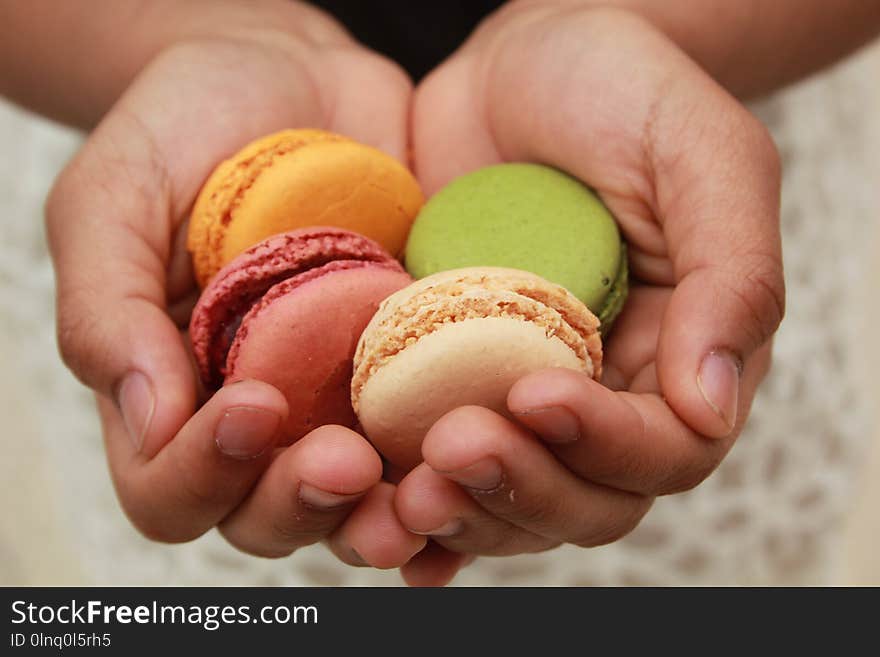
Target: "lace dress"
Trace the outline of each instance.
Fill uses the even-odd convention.
[[[774,365],[757,398],[745,432],[720,468],[695,491],[660,499],[638,529],[617,544],[588,550],[565,547],[538,555],[479,559],[454,580],[461,585],[528,585],[823,584],[838,581],[840,531],[871,431],[872,403],[862,384],[861,283],[868,265],[878,211],[877,180],[869,177],[880,169],[880,95],[874,90],[880,75],[880,48],[875,47],[837,68],[755,106],[755,111],[770,125],[784,158],[783,227],[789,311],[776,340]],[[167,546],[147,542],[132,528],[120,511],[108,477],[91,394],[74,380],[59,361],[54,341],[53,277],[43,235],[42,202],[52,178],[79,144],[79,136],[6,105],[0,105],[0,211],[0,306],[4,322],[0,334],[0,358],[4,359],[5,421],[18,430],[0,438],[0,443],[13,454],[26,442],[29,456],[4,466],[11,473],[0,487],[2,512],[8,520],[0,529],[0,583],[24,582],[24,569],[37,567],[32,583],[78,582],[92,584],[400,585],[398,573],[343,567],[319,545],[278,561],[250,558],[232,549],[214,532],[187,545]],[[64,564],[65,577],[50,579],[50,560]],[[47,563],[33,565],[38,553]]]

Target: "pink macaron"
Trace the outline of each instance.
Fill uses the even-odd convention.
[[[210,391],[241,379],[258,379],[277,387],[288,399],[289,417],[284,427],[284,442],[291,443],[322,424],[355,425],[356,419],[350,401],[351,362],[359,337],[383,299],[413,281],[397,261],[372,240],[351,231],[329,227],[313,227],[272,236],[241,254],[209,281],[192,314],[190,332],[194,355],[203,384]]]

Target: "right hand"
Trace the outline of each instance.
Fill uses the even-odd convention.
[[[186,218],[197,192],[215,165],[254,138],[286,127],[312,126],[343,133],[404,160],[411,84],[399,67],[359,46],[330,17],[298,3],[253,5],[247,25],[235,25],[167,45],[138,75],[58,178],[46,206],[48,237],[56,271],[58,336],[62,357],[77,377],[96,392],[110,469],[121,505],[134,525],[149,538],[169,542],[190,541],[215,526],[236,547],[252,554],[277,557],[324,539],[343,562],[387,568],[402,565],[425,545],[425,539],[403,529],[392,510],[393,485],[382,482],[381,458],[362,436],[341,427],[320,427],[289,448],[277,449],[278,426],[289,410],[281,392],[264,383],[249,380],[223,388],[203,404],[184,329],[197,293],[185,244]],[[300,29],[281,29],[279,11],[300,13],[283,23]]]
[[[772,338],[783,315],[784,291],[779,220],[779,156],[765,128],[654,26],[632,13],[575,2],[510,2],[479,26],[466,44],[420,84],[413,109],[414,158],[421,183],[429,195],[460,174],[504,161],[535,161],[566,171],[596,191],[617,219],[627,242],[633,290],[605,348],[603,385],[573,370],[548,370],[527,375],[512,387],[506,402],[517,423],[484,408],[466,407],[450,411],[428,431],[422,444],[423,461],[399,484],[395,506],[404,525],[457,553],[502,555],[543,550],[563,542],[590,547],[619,539],[637,525],[656,497],[693,488],[714,471],[740,434],[758,385],[769,367]],[[403,576],[420,581],[428,569],[406,565]]]

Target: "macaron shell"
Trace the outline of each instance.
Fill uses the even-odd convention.
[[[367,265],[354,269],[333,271],[299,286],[293,292],[278,297],[243,319],[230,353],[226,383],[248,378],[262,380],[278,388],[286,396],[289,406],[289,416],[283,428],[285,443],[292,443],[316,427],[329,423],[353,426],[356,420],[350,401],[350,385],[353,353],[361,333],[384,298],[412,281],[404,272],[377,265]]]
[[[291,152],[279,158],[259,176],[241,199],[228,226],[222,253],[223,261],[229,260],[254,243],[274,233],[315,224],[337,226],[357,232],[374,239],[393,255],[401,253],[413,218],[422,204],[421,192],[403,166],[391,158],[365,146],[352,142],[325,142]]]
[[[274,234],[315,225],[331,225],[349,229],[374,239],[393,255],[401,254],[412,221],[425,200],[415,178],[400,162],[379,150],[331,133],[293,130],[270,135],[249,146],[221,165],[204,186],[195,204],[190,222],[188,240],[197,279],[202,287],[220,269],[247,248]]]
[[[621,254],[619,271],[604,301],[601,310],[597,312],[600,323],[600,332],[603,339],[609,334],[614,323],[624,306],[629,292],[629,270],[626,243],[621,243]]]
[[[596,195],[579,181],[555,169],[535,164],[509,163],[487,167],[460,177],[434,195],[421,210],[412,228],[406,248],[405,266],[415,278],[422,278],[443,270],[488,265],[528,270],[565,287],[598,314],[619,270],[620,236],[614,219]]]
[[[192,255],[197,280],[203,288],[210,277],[225,265],[221,254],[226,225],[231,219],[231,212],[242,194],[253,182],[280,155],[320,141],[344,141],[347,137],[320,130],[306,129],[280,131],[253,141],[229,158],[220,163],[205,182],[193,206],[188,229],[187,246]]]
[[[230,353],[229,372],[225,383],[251,378],[266,382],[278,388],[287,399],[290,413],[283,429],[286,443],[294,442],[310,431],[324,424],[354,425],[356,420],[350,398],[352,357],[359,337],[382,300],[411,281],[407,274],[378,266],[367,265],[356,269],[335,271],[297,287],[292,293],[278,297],[258,312],[245,317]]]
[[[383,456],[401,468],[412,468],[421,461],[421,443],[429,427],[446,413],[460,406],[474,404],[489,408],[507,416],[506,396],[513,383],[528,373],[549,367],[563,367],[581,371],[584,363],[557,337],[548,338],[541,327],[522,320],[490,317],[450,323],[405,348],[369,378],[360,393],[358,418],[365,433]]]
[[[436,303],[445,307],[435,314],[435,320],[455,321],[462,310],[456,300],[469,290],[501,302],[498,309],[505,313],[507,304],[496,294],[500,290],[508,290],[528,297],[548,306],[562,315],[566,322],[579,333],[587,348],[592,365],[592,374],[598,381],[602,370],[602,343],[598,333],[599,322],[584,304],[563,287],[552,283],[531,272],[501,267],[469,267],[460,269],[440,272],[416,281],[387,298],[382,304],[362,335],[355,356],[355,372],[352,394],[356,409],[360,386],[372,373],[374,363],[384,361],[387,356],[400,350],[399,344],[395,344],[394,336],[402,329],[413,339],[419,339],[425,331],[419,324],[417,314]],[[449,303],[442,304],[442,297],[450,297]]]
[[[283,280],[307,274],[311,276],[335,264],[350,268],[357,261],[383,264],[402,272],[402,266],[376,243],[359,234],[337,228],[317,226],[273,236],[246,250],[220,271],[202,293],[192,314],[190,332],[194,355],[203,381],[208,389],[213,389],[221,386],[226,365],[226,355],[233,337],[230,333],[250,307],[272,287]]]

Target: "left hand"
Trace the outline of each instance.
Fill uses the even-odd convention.
[[[784,298],[779,223],[780,162],[771,138],[759,122],[649,23],[627,12],[514,1],[483,23],[468,42],[417,89],[413,125],[416,172],[429,195],[461,173],[502,161],[536,161],[565,170],[595,190],[616,217],[628,243],[633,281],[631,296],[605,348],[605,386],[571,370],[546,370],[525,377],[511,389],[507,404],[517,423],[477,406],[456,409],[439,420],[426,435],[422,450],[425,462],[402,479],[395,498],[396,512],[406,528],[433,537],[432,553],[416,556],[402,571],[409,583],[437,583],[433,564],[445,555],[438,545],[456,553],[500,555],[544,550],[561,543],[593,546],[617,540],[636,527],[656,496],[691,489],[713,472],[739,435],[755,393],[770,364],[770,341],[782,318]]]
[[[119,501],[134,526],[150,539],[166,542],[188,542],[216,527],[232,546],[254,555],[279,558],[321,540],[345,563],[386,568],[398,567],[425,546],[425,538],[408,533],[397,520],[393,508],[394,486],[381,482],[381,458],[363,437],[338,425],[318,428],[290,447],[277,447],[288,406],[282,393],[266,383],[250,380],[227,385],[207,399],[201,396],[184,329],[197,293],[185,247],[186,219],[199,188],[216,163],[257,137],[287,127],[318,127],[345,134],[404,159],[411,85],[397,65],[359,46],[335,20],[300,2],[213,2],[197,28],[201,35],[182,37],[163,47],[140,71],[57,180],[47,204],[47,232],[57,275],[57,317],[59,346],[64,359],[81,381],[96,391],[109,467]],[[165,4],[179,22],[206,2]],[[170,15],[148,2],[143,12],[173,26]],[[242,22],[223,20],[242,13]]]

